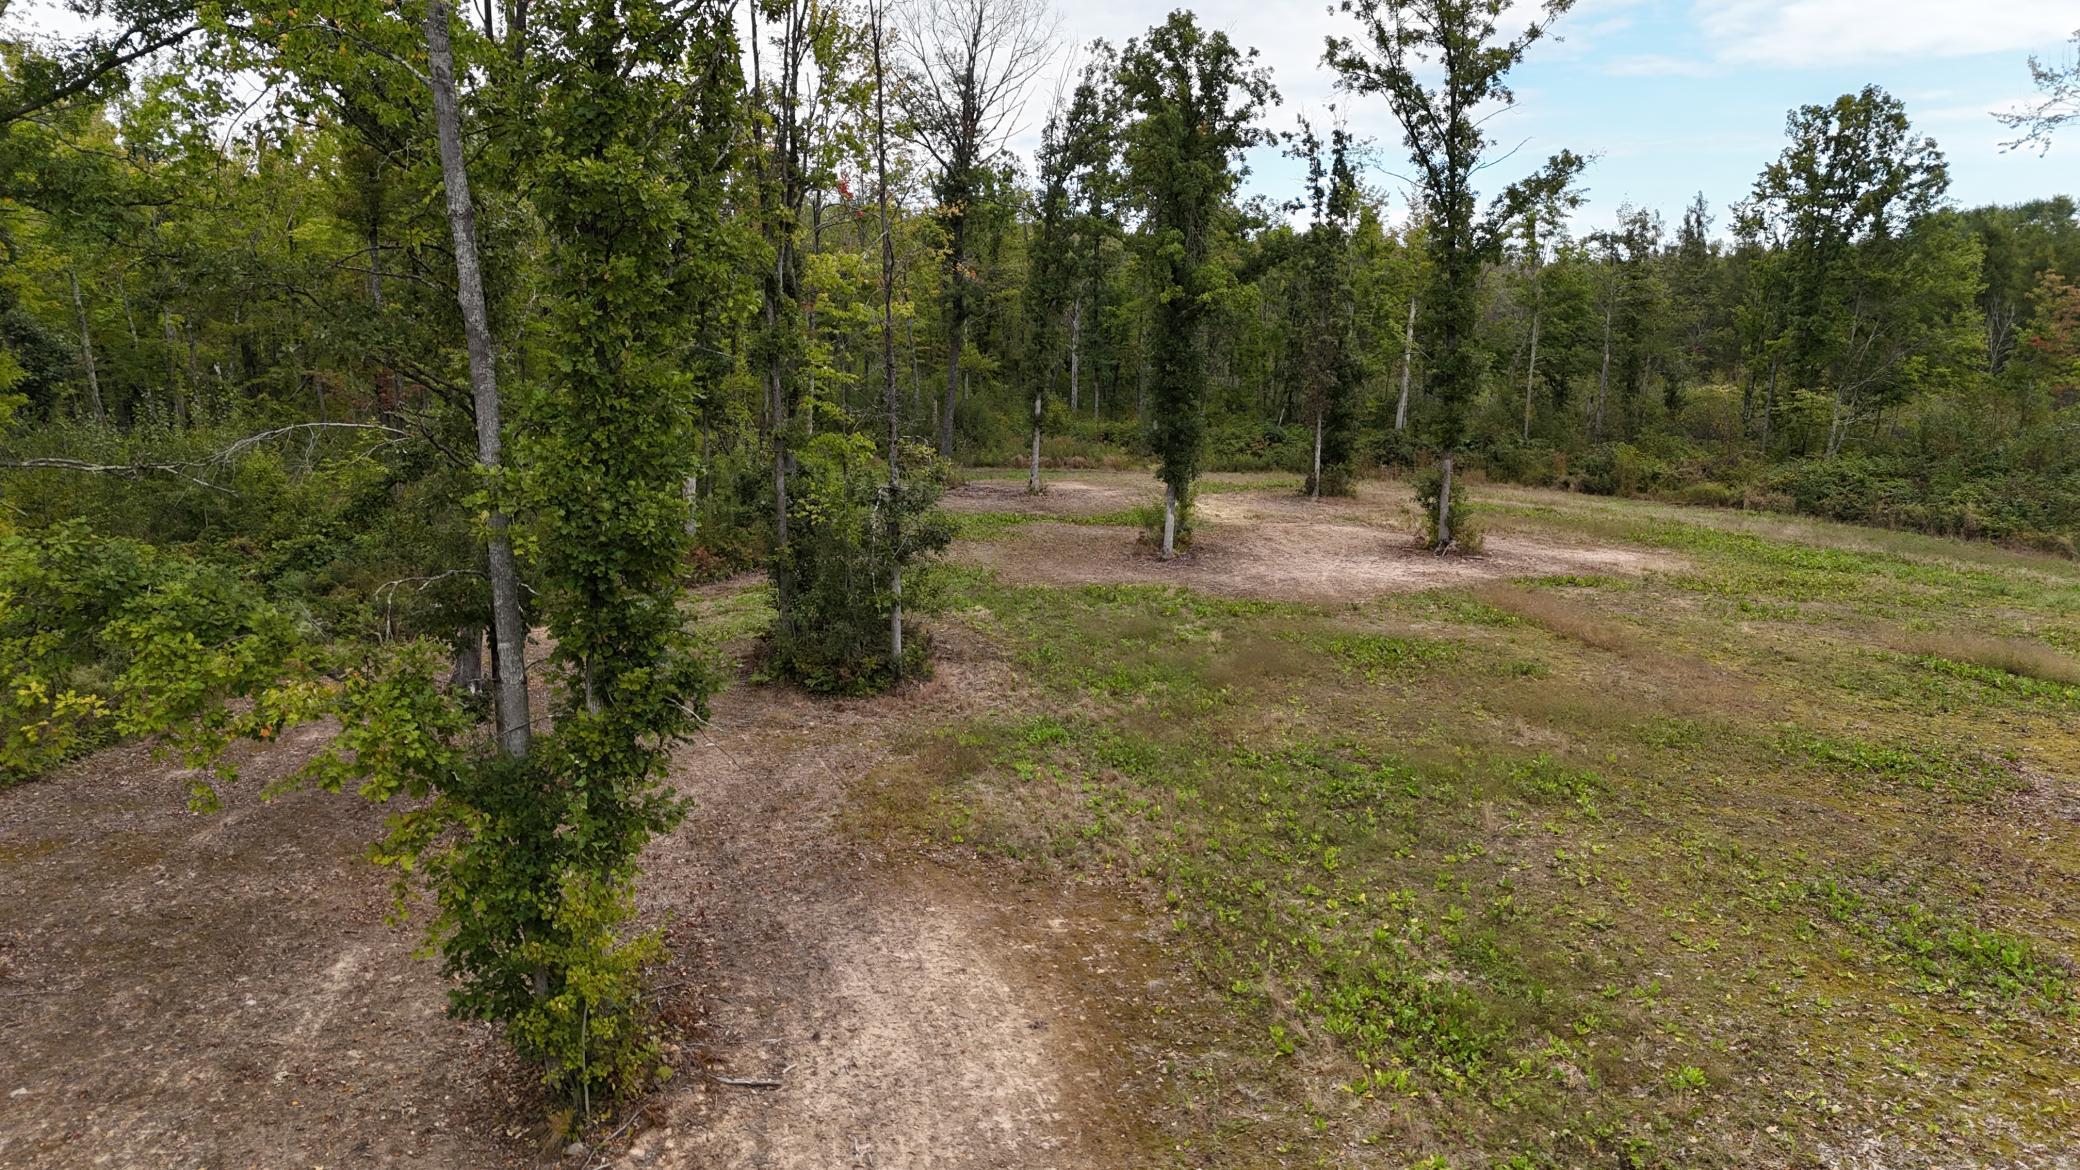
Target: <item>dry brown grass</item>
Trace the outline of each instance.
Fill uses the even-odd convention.
[[[1901,648],[1909,653],[1927,655],[2063,685],[2080,686],[2080,662],[2043,643],[2034,640],[1967,633],[1915,633],[1902,640]]]
[[[1472,591],[1483,602],[1541,626],[1556,634],[1597,649],[1628,656],[1640,652],[1643,647],[1639,638],[1621,622],[1583,606],[1559,594],[1493,582]]]

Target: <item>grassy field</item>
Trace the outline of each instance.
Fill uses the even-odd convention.
[[[955,562],[934,573],[925,606],[1009,653],[1026,681],[1015,703],[929,731],[874,778],[884,827],[1051,882],[1123,890],[1161,916],[1206,992],[1155,1007],[1144,1026],[1172,1036],[1187,1062],[1163,1115],[1179,1163],[1198,1165],[1565,1166],[2060,1165],[2080,1140],[2080,565],[1981,546],[1804,521],[1487,487],[1478,514],[1489,535],[1640,546],[1678,567],[1631,577],[1556,576],[1396,594],[1340,606],[1222,597],[1150,585],[1025,586]],[[1015,538],[1020,518],[987,512],[961,518],[964,540]],[[1132,514],[1084,517],[1132,539]]]

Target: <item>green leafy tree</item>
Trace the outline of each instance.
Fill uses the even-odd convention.
[[[1474,344],[1481,263],[1498,246],[1504,226],[1539,193],[1563,189],[1584,164],[1572,153],[1557,154],[1540,174],[1510,189],[1485,216],[1477,215],[1473,182],[1493,144],[1485,126],[1484,107],[1515,100],[1503,78],[1571,5],[1573,0],[1547,0],[1523,31],[1508,39],[1498,37],[1496,23],[1508,6],[1504,0],[1343,0],[1339,8],[1363,26],[1360,38],[1330,37],[1324,61],[1348,93],[1383,97],[1404,135],[1429,218],[1426,239],[1432,272],[1423,312],[1430,389],[1436,403],[1433,426],[1441,473],[1431,543],[1440,552],[1452,547],[1453,458],[1465,441],[1469,408],[1482,376]]]
[[[1157,476],[1166,485],[1161,556],[1172,558],[1181,521],[1188,533],[1192,489],[1200,470],[1204,441],[1205,374],[1200,326],[1214,277],[1207,269],[1216,211],[1240,179],[1239,152],[1268,138],[1253,122],[1267,103],[1278,100],[1266,70],[1254,65],[1255,50],[1237,50],[1223,32],[1204,32],[1189,12],[1178,11],[1122,51],[1119,79],[1125,105],[1135,118],[1127,133],[1126,163],[1135,188],[1141,193],[1152,247],[1155,306],[1149,348],[1153,444],[1161,461]]]

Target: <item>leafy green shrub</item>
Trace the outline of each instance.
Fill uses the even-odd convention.
[[[791,482],[788,543],[779,560],[785,583],[771,642],[774,668],[813,691],[843,694],[872,693],[928,668],[928,645],[912,634],[906,620],[902,662],[893,661],[891,631],[896,577],[951,542],[953,527],[936,505],[945,487],[946,464],[921,446],[906,447],[902,454],[903,472],[899,486],[889,484],[885,457],[868,436],[826,431],[798,449],[799,468]]]
[[[1478,525],[1473,521],[1470,507],[1467,503],[1467,479],[1463,476],[1455,476],[1449,514],[1454,546],[1462,551],[1476,553],[1484,547],[1484,539]],[[1424,547],[1434,547],[1436,543],[1436,525],[1442,478],[1440,469],[1434,466],[1417,473],[1413,481],[1416,502],[1422,518],[1422,543]]]

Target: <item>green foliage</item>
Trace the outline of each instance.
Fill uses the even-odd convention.
[[[1216,277],[1207,270],[1216,212],[1237,181],[1234,157],[1266,136],[1252,124],[1259,111],[1276,96],[1266,71],[1253,64],[1256,50],[1239,51],[1222,31],[1204,32],[1190,13],[1181,10],[1127,46],[1121,57],[1119,81],[1124,102],[1136,118],[1127,132],[1126,162],[1148,217],[1156,292],[1151,345],[1149,391],[1152,444],[1160,460],[1158,475],[1177,501],[1182,526],[1202,458],[1205,429],[1205,371],[1199,331]]]
[[[777,619],[771,638],[774,666],[812,691],[845,694],[871,693],[928,670],[928,643],[905,622],[903,662],[892,661],[891,619],[898,573],[914,586],[918,567],[952,540],[954,526],[935,505],[943,491],[948,467],[927,449],[913,444],[902,450],[902,476],[892,484],[883,455],[865,435],[825,432],[798,450],[799,467],[791,482],[789,542],[783,563],[795,590],[794,604]]]
[[[1415,501],[1421,515],[1423,547],[1434,547],[1436,543],[1439,498],[1442,487],[1442,470],[1434,466],[1417,473],[1414,482]],[[1464,551],[1477,552],[1482,548],[1482,534],[1467,501],[1468,485],[1464,477],[1455,477],[1449,517],[1454,545]]]

